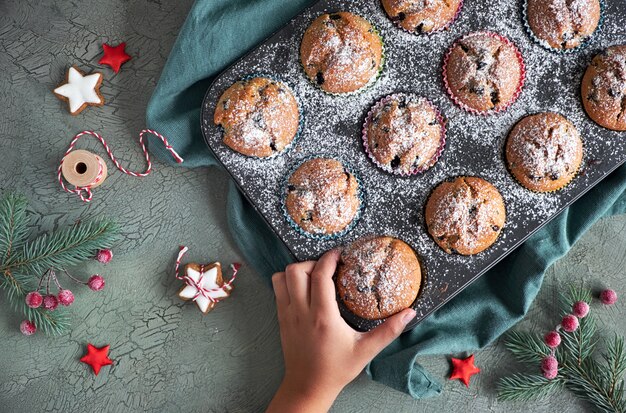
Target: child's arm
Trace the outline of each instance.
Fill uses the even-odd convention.
[[[276,299],[282,346],[285,364],[285,374],[281,385],[266,412],[322,412],[328,410],[341,390],[358,375],[373,357],[400,335],[407,323],[415,317],[415,310],[407,309],[391,317],[382,325],[367,333],[361,333],[354,330],[341,318],[337,304],[333,277],[339,257],[339,251],[328,251],[318,262],[310,261],[289,265],[284,272],[274,274],[272,278]]]

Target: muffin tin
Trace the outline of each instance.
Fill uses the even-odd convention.
[[[522,243],[535,232],[626,160],[626,132],[614,132],[598,126],[585,115],[580,99],[580,80],[593,56],[609,45],[626,43],[626,35],[620,25],[626,18],[626,0],[615,1],[607,8],[602,32],[596,35],[588,47],[574,54],[550,53],[534,43],[524,31],[520,1],[474,1],[465,3],[458,19],[447,30],[431,35],[414,35],[401,30],[388,19],[378,0],[321,0],[293,19],[284,27],[219,75],[208,89],[202,105],[201,127],[206,143],[255,208],[298,260],[315,259],[328,250],[366,235],[383,234],[398,237],[413,247],[421,259],[425,281],[413,306],[418,316],[407,328],[414,326],[461,291]],[[244,157],[222,144],[222,131],[213,122],[214,107],[221,94],[235,81],[255,73],[267,73],[287,83],[303,106],[304,128],[298,140],[287,152],[269,159]],[[376,26],[385,42],[386,62],[381,77],[363,92],[345,97],[325,94],[308,80],[299,62],[300,40],[307,27],[320,13],[349,10],[366,18]],[[504,35],[516,44],[524,58],[527,74],[526,83],[519,99],[505,112],[487,117],[472,115],[457,107],[446,94],[442,84],[441,66],[445,54],[456,39],[467,33],[479,30],[490,30]],[[375,166],[364,151],[362,141],[363,122],[371,106],[382,97],[396,92],[415,93],[426,97],[438,107],[447,121],[447,144],[439,161],[424,173],[407,177],[386,173]],[[365,194],[365,206],[356,225],[341,237],[315,239],[293,229],[284,217],[281,190],[286,174],[303,159],[320,154],[329,155],[350,165],[360,177]],[[439,182],[461,175],[483,177],[498,188],[506,203],[507,221],[500,237],[491,248],[475,256],[448,255],[430,238],[424,223],[423,210],[429,194]],[[505,166],[503,148],[508,131],[525,115],[544,111],[560,112],[577,126],[585,143],[585,155],[579,175],[564,189],[549,195],[527,191],[511,177]],[[356,329],[369,330],[381,322],[359,319],[343,309],[342,314]]]

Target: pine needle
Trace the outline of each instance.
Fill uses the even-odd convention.
[[[116,240],[118,229],[116,224],[107,220],[99,220],[91,222],[78,224],[71,227],[49,234],[42,234],[34,240],[26,243],[22,248],[19,254],[13,256],[4,266],[9,268],[18,269],[22,272],[38,274],[42,273],[48,269],[60,269],[78,264],[93,257],[99,249],[110,248]]]
[[[609,393],[603,371],[596,361],[592,359],[586,359],[580,366],[576,365],[566,369],[568,378],[565,385],[576,395],[580,398],[590,403],[600,411],[609,413],[622,412],[626,412],[626,404],[624,401],[623,393],[617,397]]]
[[[567,351],[558,351],[564,362],[580,365],[586,359],[594,353],[597,342],[596,336],[597,328],[594,316],[588,316],[579,320],[579,326],[577,330],[571,333],[562,332],[562,347]]]
[[[27,202],[26,198],[20,195],[12,194],[6,194],[0,201],[0,266],[17,250],[21,248],[27,237],[29,220],[26,212],[27,206]]]
[[[561,388],[563,381],[559,378],[549,380],[538,374],[518,374],[507,377],[501,378],[497,384],[498,392],[498,399],[505,401],[527,401],[540,398],[545,397],[552,393],[557,389]]]
[[[505,346],[515,357],[519,362],[525,362],[538,363],[545,357],[550,354],[550,349],[543,341],[541,338],[534,334],[523,332],[515,332],[515,331],[507,334]]]

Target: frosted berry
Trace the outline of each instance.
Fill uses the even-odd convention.
[[[73,293],[69,290],[65,289],[61,289],[63,290],[60,290],[57,297],[60,304],[64,306],[70,306],[74,301],[74,297]]]
[[[43,297],[38,291],[34,291],[27,294],[25,299],[27,306],[34,309],[34,308],[38,308],[42,305],[43,301]]]
[[[559,346],[561,343],[561,338],[560,334],[556,331],[549,331],[544,337],[544,341],[547,346],[551,348],[555,348]]]
[[[53,311],[54,310],[58,307],[59,302],[56,296],[52,295],[47,295],[43,297],[43,307],[47,310]]]
[[[588,304],[584,301],[579,301],[573,304],[572,312],[573,314],[574,315],[579,318],[584,318],[588,313],[590,308]]]
[[[549,371],[545,371],[544,370],[543,375],[546,379],[551,380],[556,378],[558,374],[558,370],[551,370]]]
[[[37,330],[35,324],[28,320],[24,320],[20,325],[20,330],[24,335],[29,336],[34,334]]]
[[[103,289],[105,285],[105,281],[103,277],[99,275],[95,275],[91,276],[88,281],[88,285],[91,290],[95,291],[99,291]]]
[[[544,373],[552,371],[557,371],[558,369],[558,363],[557,359],[553,356],[547,356],[542,360],[541,365],[541,369]]]
[[[111,250],[109,249],[102,249],[97,252],[96,256],[96,260],[101,263],[106,264],[111,261],[113,255]]]
[[[579,325],[578,319],[575,315],[570,314],[563,317],[561,324],[562,329],[567,332],[575,332]]]
[[[602,303],[606,305],[610,305],[614,304],[617,300],[617,295],[615,291],[611,289],[606,289],[601,292],[600,297]]]

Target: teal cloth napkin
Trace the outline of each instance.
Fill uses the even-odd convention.
[[[418,398],[430,397],[441,393],[442,385],[415,361],[419,356],[457,353],[476,350],[489,344],[523,317],[537,294],[547,268],[566,253],[590,226],[602,217],[626,212],[626,166],[622,166],[472,285],[409,332],[404,334],[372,361],[367,370],[373,379]],[[200,132],[200,108],[203,96],[212,79],[230,64],[283,25],[313,1],[309,0],[197,0],[179,34],[147,109],[147,124],[167,137],[184,159],[183,167],[211,166],[218,164],[206,147]],[[291,259],[286,249],[231,181],[227,201],[228,223],[234,240],[251,266],[268,279],[273,272],[282,270]],[[174,161],[157,139],[150,150],[165,161],[174,165]]]

